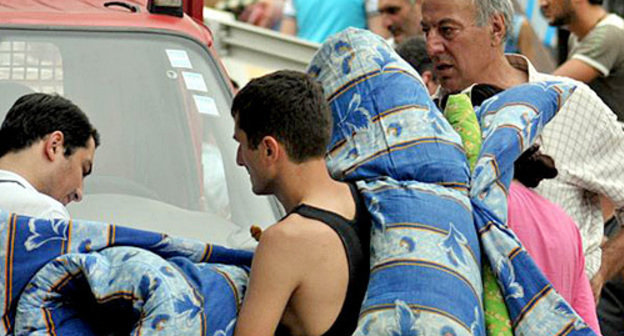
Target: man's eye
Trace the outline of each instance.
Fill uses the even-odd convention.
[[[380,14],[393,15],[397,14],[400,10],[400,8],[398,7],[389,7],[379,10],[379,12]]]
[[[444,27],[444,26],[439,28],[440,32],[441,35],[445,38],[451,38],[455,35],[456,31],[456,29],[452,27]]]
[[[400,8],[396,7],[392,7],[388,9],[388,13],[391,15],[393,15],[397,14],[400,10]]]

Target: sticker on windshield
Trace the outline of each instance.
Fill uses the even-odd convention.
[[[197,95],[193,95],[196,106],[199,113],[209,115],[215,116],[219,117],[219,113],[214,99],[210,97]]]
[[[182,68],[193,69],[188,55],[185,50],[169,49],[165,49],[170,62],[171,66],[175,68]]]
[[[182,72],[183,77],[186,85],[186,88],[189,90],[199,91],[204,92],[208,92],[206,85],[206,83],[201,73],[187,72]]]

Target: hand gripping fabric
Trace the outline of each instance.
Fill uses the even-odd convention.
[[[357,30],[348,30],[329,39],[313,59],[308,71],[322,83],[333,112],[334,128],[327,158],[328,167],[334,176],[351,181],[356,181],[373,219],[371,242],[371,272],[368,289],[355,335],[484,335],[482,300],[481,255],[468,195],[469,169],[459,135],[455,132],[430,99],[420,77],[408,64],[401,60],[385,42],[373,34]]]
[[[2,316],[0,335],[95,335],[119,332],[135,335],[208,335],[224,336],[232,334],[236,316],[248,278],[247,270],[253,256],[250,252],[233,250],[192,240],[174,238],[161,234],[90,221],[47,220],[15,215],[0,210],[0,257],[2,261],[0,296]]]

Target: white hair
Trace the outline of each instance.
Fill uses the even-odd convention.
[[[504,41],[512,34],[514,9],[511,0],[472,0],[476,11],[476,22],[478,26],[484,26],[488,24],[493,15],[499,14],[503,15],[505,28],[505,32]]]

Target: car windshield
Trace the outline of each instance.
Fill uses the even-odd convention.
[[[235,164],[236,144],[232,138],[233,122],[229,111],[231,96],[226,82],[209,50],[193,40],[172,34],[149,32],[54,30],[0,29],[0,117],[4,119],[5,114],[19,96],[31,92],[58,93],[70,99],[84,111],[101,134],[101,144],[96,152],[93,173],[85,179],[84,197],[82,202],[71,204],[68,208],[73,218],[103,221],[201,239],[236,247],[248,242],[249,234],[245,232],[251,224],[265,226],[274,222],[278,213],[274,200],[253,195],[247,173]]]

